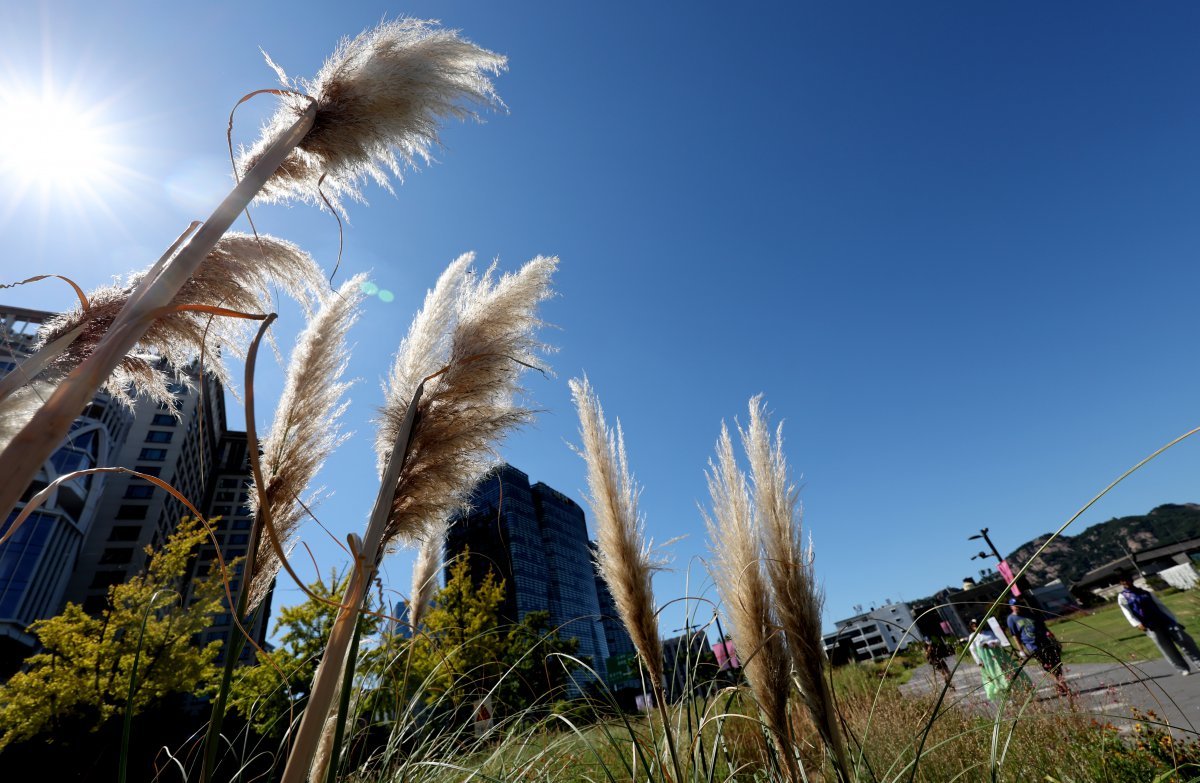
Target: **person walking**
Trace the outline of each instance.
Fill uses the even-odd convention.
[[[1148,591],[1134,585],[1132,573],[1123,573],[1119,579],[1123,590],[1118,596],[1118,604],[1129,622],[1150,637],[1166,659],[1174,666],[1180,675],[1187,676],[1193,672],[1184,658],[1184,653],[1195,668],[1200,670],[1200,650],[1185,628],[1158,598]]]
[[[977,619],[971,619],[970,624],[971,636],[968,642],[968,648],[972,657],[980,667],[983,687],[986,697],[995,704],[999,705],[1006,699],[1010,688],[1013,684],[1030,685],[1029,679],[992,629]]]
[[[1040,614],[1035,614],[1031,617],[1028,609],[1019,603],[1016,598],[1009,599],[1010,613],[1006,624],[1009,632],[1015,639],[1022,654],[1037,660],[1043,669],[1054,678],[1057,691],[1061,696],[1072,696],[1067,682],[1061,656],[1062,646],[1047,628]]]

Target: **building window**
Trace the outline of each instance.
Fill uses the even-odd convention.
[[[235,493],[228,491],[219,491],[216,496],[216,500],[219,502],[226,502],[228,503],[233,502]]]
[[[146,499],[153,497],[155,487],[150,485],[134,485],[130,484],[127,488],[124,495],[125,498]]]
[[[161,476],[161,466],[138,465],[134,467],[137,472],[156,477]]]
[[[157,443],[170,443],[174,433],[170,431],[154,430],[150,430],[146,436],[146,442]]]
[[[165,460],[167,453],[166,449],[152,448],[142,448],[138,459],[145,460],[149,460],[160,461]]]
[[[131,562],[133,550],[131,548],[123,547],[121,548],[113,548],[105,549],[100,560],[100,564],[127,564]]]
[[[136,504],[129,504],[127,505],[121,505],[117,511],[116,518],[121,519],[133,520],[138,519],[145,519],[148,511],[148,506]]]
[[[244,545],[248,543],[248,534],[234,534],[229,536],[229,544]]]
[[[140,526],[119,525],[113,527],[110,532],[109,541],[136,541],[141,530]],[[145,506],[134,507],[137,508],[145,508]]]
[[[231,515],[231,507],[226,505],[213,507],[212,515],[215,516],[227,517]]]
[[[151,423],[156,426],[175,426],[177,423],[176,419],[171,414],[155,414]]]

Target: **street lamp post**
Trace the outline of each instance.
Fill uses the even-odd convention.
[[[1015,584],[1022,592],[1026,601],[1031,608],[1041,610],[1041,606],[1023,574],[1015,580]],[[1000,553],[988,535],[989,528],[985,527],[980,530],[979,534],[969,536],[968,540],[982,540],[986,543],[992,554],[1000,564],[1005,564],[1005,559]],[[987,553],[981,551],[970,559],[987,558]]]

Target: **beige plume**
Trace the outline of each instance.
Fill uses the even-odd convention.
[[[494,266],[478,277],[470,272],[471,255],[453,262],[430,294],[404,340],[385,389],[385,403],[380,413],[376,449],[381,468],[387,461],[416,389],[424,377],[442,371],[426,384],[419,406],[406,460],[398,480],[384,541],[413,540],[447,519],[464,504],[474,486],[496,462],[493,445],[514,428],[530,420],[532,411],[518,403],[519,377],[526,367],[535,366],[547,349],[534,338],[540,322],[536,314],[537,306],[550,295],[550,282],[558,259],[538,256],[518,272],[494,279]],[[448,328],[449,340],[442,336]]]
[[[813,723],[829,749],[841,780],[851,780],[851,772],[826,673],[826,658],[822,642],[821,615],[823,597],[814,580],[812,548],[804,546],[797,492],[790,480],[787,462],[782,449],[782,423],[772,439],[762,397],[758,395],[749,401],[750,420],[748,430],[739,430],[749,463],[771,595],[782,627],[803,699]]]
[[[422,539],[413,568],[411,593],[409,602],[408,621],[414,635],[425,614],[429,609],[438,591],[438,577],[442,569],[446,534],[446,524],[437,524],[431,526]]]
[[[327,293],[321,307],[298,337],[289,362],[283,390],[276,408],[275,420],[261,444],[264,493],[270,517],[280,541],[286,543],[315,499],[311,497],[302,502],[301,498],[329,456],[348,436],[341,431],[340,421],[350,402],[344,398],[352,383],[342,379],[350,356],[345,337],[358,318],[365,273],[348,279],[337,291]],[[255,607],[264,597],[281,565],[270,541],[263,537],[258,545],[250,589],[249,609]],[[258,517],[259,493],[251,491],[251,504]]]
[[[253,165],[272,140],[296,121],[315,100],[316,117],[312,128],[267,182],[259,197],[270,202],[296,198],[319,205],[318,186],[334,206],[340,210],[342,198],[361,200],[360,185],[369,178],[389,188],[389,174],[402,178],[402,166],[430,161],[430,150],[438,144],[438,125],[447,118],[478,118],[477,109],[502,106],[487,75],[500,73],[507,60],[464,39],[456,31],[441,29],[428,21],[400,18],[341,41],[314,80],[292,79],[268,57],[284,88],[303,94],[282,96],[282,107],[265,127],[260,140],[242,154],[237,168],[243,171]]]
[[[762,564],[759,539],[755,529],[754,510],[745,476],[737,465],[728,429],[722,422],[714,460],[710,460],[706,475],[712,506],[711,513],[704,513],[709,532],[714,578],[721,596],[724,612],[732,627],[732,636],[748,682],[791,781],[799,780],[788,723],[788,694],[790,690],[790,668],[782,637],[778,632]]]
[[[272,291],[277,287],[308,307],[318,292],[327,288],[322,272],[310,256],[290,242],[265,235],[231,233],[221,238],[197,271],[173,298],[171,305],[203,305],[250,313],[269,312],[272,308]],[[118,400],[126,401],[126,387],[169,405],[173,400],[160,358],[176,369],[186,367],[203,353],[206,367],[228,387],[232,379],[221,358],[223,352],[241,357],[253,326],[246,320],[185,311],[172,312],[157,318],[144,334],[134,352],[126,356],[104,386]],[[146,273],[133,274],[124,284],[102,287],[89,294],[90,306],[87,312],[78,306],[46,322],[39,333],[39,345],[45,345],[83,324],[83,333],[46,369],[47,378],[61,377],[85,360],[104,336]]]

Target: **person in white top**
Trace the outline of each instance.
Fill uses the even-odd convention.
[[[1151,593],[1134,585],[1132,573],[1125,572],[1120,575],[1120,583],[1123,588],[1116,601],[1130,624],[1145,632],[1156,645],[1163,655],[1177,670],[1183,676],[1187,676],[1193,671],[1184,659],[1184,653],[1195,668],[1200,670],[1200,650],[1190,635],[1186,633],[1185,628],[1161,601]]]

